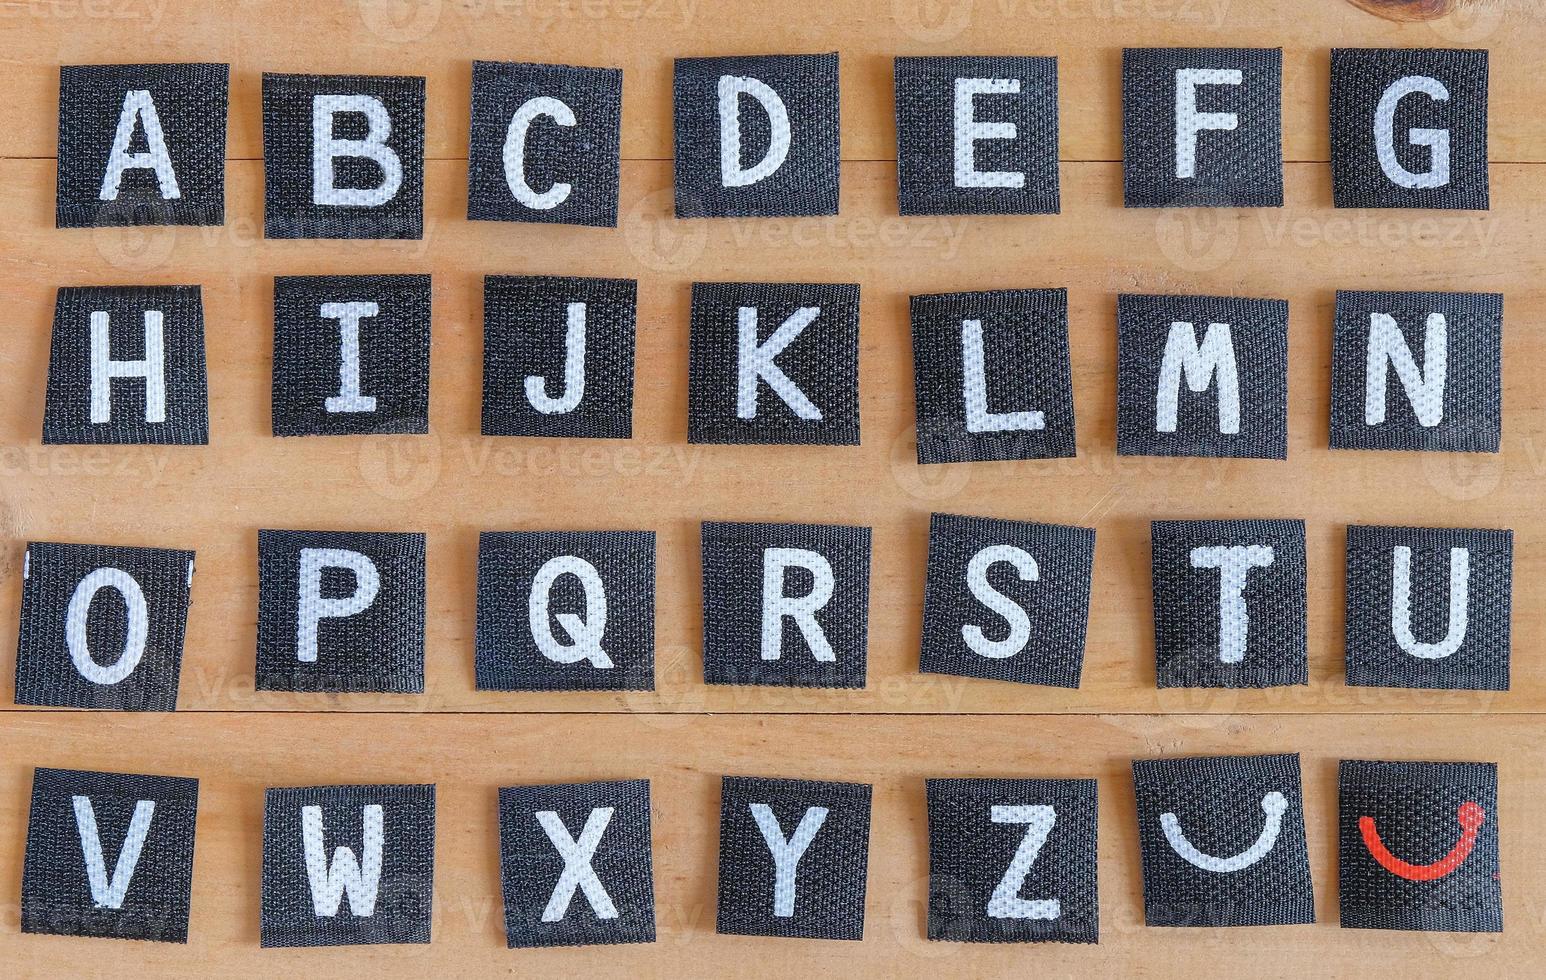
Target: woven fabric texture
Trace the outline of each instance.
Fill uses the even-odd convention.
[[[1094,529],[935,513],[931,515],[922,632],[921,672],[983,678],[1070,688],[1079,687],[1086,637],[1096,533]]]
[[[863,939],[872,787],[866,784],[727,776],[722,779],[717,916],[717,933],[726,934],[853,940]],[[775,860],[774,847],[778,847],[783,860]]]
[[[266,791],[263,834],[260,944],[264,947],[311,947],[369,944],[429,943],[431,930],[436,807],[436,790],[434,785],[347,785],[304,788],[271,788]]]
[[[1151,525],[1157,683],[1159,687],[1256,688],[1308,684],[1306,609],[1305,523],[1301,520],[1156,521]]]
[[[1099,929],[1097,857],[1097,787],[1095,779],[970,779],[927,779],[929,854],[928,939],[974,942],[1098,942]]]
[[[1333,201],[1337,208],[1488,209],[1488,51],[1472,49],[1333,49],[1331,53],[1330,112]]]
[[[224,188],[229,66],[224,64],[61,65],[55,222],[58,228],[160,225],[220,225],[224,223]]]
[[[1284,300],[1201,296],[1122,295],[1118,296],[1117,452],[1126,455],[1287,459],[1288,305]]]
[[[37,768],[34,773],[21,891],[21,932],[187,943],[198,787],[197,779]]]
[[[259,581],[256,680],[257,690],[332,693],[422,693],[424,687],[425,535],[420,533],[260,530],[258,543]]]
[[[424,124],[425,79],[421,77],[277,74],[263,73],[262,102],[265,181],[265,238],[275,239],[419,239],[423,238]],[[330,141],[321,144],[315,137],[321,131]]]
[[[209,426],[202,298],[200,286],[115,286],[111,287],[65,287],[58,289],[49,358],[42,440],[46,444],[140,444],[207,445]]]
[[[1395,762],[1343,760],[1339,768],[1340,903],[1341,927],[1452,932],[1501,932],[1503,928],[1498,840],[1497,775],[1495,764],[1467,762]]]
[[[1494,293],[1366,292],[1337,291],[1332,366],[1330,444],[1332,448],[1448,451],[1498,453],[1501,439],[1503,296]]]
[[[194,559],[192,550],[29,542],[25,553],[15,681],[16,704],[132,711],[172,711],[176,709]]]
[[[1216,48],[1125,48],[1122,60],[1124,206],[1129,207],[1281,207],[1283,202],[1283,167],[1281,137],[1282,50],[1278,49]]]
[[[1146,924],[1152,926],[1236,926],[1314,923],[1313,891],[1306,844],[1299,758],[1297,754],[1141,760],[1133,760]]]
[[[628,439],[632,436],[637,282],[630,279],[488,276],[484,284],[484,366],[481,431],[485,435]]]
[[[1057,58],[1051,57],[927,57],[896,57],[894,65],[900,214],[1056,214],[1060,210]]]
[[[859,285],[850,284],[744,283],[693,283],[688,361],[688,440],[695,443],[859,445],[860,438],[858,375],[859,343]]]
[[[472,71],[467,219],[533,222],[615,227],[617,222],[620,163],[620,127],[623,72],[619,69],[502,62],[474,61]]]
[[[702,526],[703,650],[705,683],[841,688],[864,688],[867,674],[867,628],[871,539],[870,528],[823,525],[704,522]],[[780,554],[814,552],[814,559],[798,553],[780,565]],[[817,579],[829,570],[831,579]]]
[[[482,532],[479,543],[475,655],[476,685],[479,690],[654,690],[655,533],[651,531]]]
[[[773,55],[675,59],[673,87],[675,213],[678,218],[837,215],[841,161],[838,53],[808,55]],[[778,165],[762,174],[762,163]]]
[[[1351,526],[1347,528],[1346,677],[1349,686],[1507,691],[1509,687],[1513,534],[1510,530]]]
[[[499,797],[501,873],[508,947],[519,948],[655,942],[656,935],[653,879],[649,780],[633,780],[500,788]]]
[[[427,433],[430,377],[431,282],[428,274],[276,277],[274,287],[274,351],[272,409],[274,436]]]
[[[1066,289],[1058,288],[915,295],[909,299],[917,416],[917,456],[919,464],[973,461],[1063,458],[1076,455],[1074,402],[1069,353]]]

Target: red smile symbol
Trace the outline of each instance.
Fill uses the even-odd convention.
[[[1424,865],[1411,864],[1394,856],[1381,841],[1373,817],[1361,816],[1358,823],[1364,844],[1376,861],[1387,870],[1404,879],[1415,881],[1431,881],[1447,876],[1465,861],[1474,846],[1479,829],[1485,821],[1485,812],[1479,804],[1467,801],[1458,808],[1457,819],[1462,829],[1461,836],[1449,853],[1437,861]]]

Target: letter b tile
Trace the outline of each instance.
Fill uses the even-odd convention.
[[[262,83],[266,239],[422,239],[423,225],[425,80],[421,77],[340,75],[326,76],[264,73]]]

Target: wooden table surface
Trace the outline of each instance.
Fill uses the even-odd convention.
[[[851,975],[1539,975],[1546,955],[1546,851],[1537,838],[1545,789],[1546,387],[1546,168],[1546,14],[1527,2],[1477,2],[1436,20],[1396,23],[1339,0],[787,0],[420,0],[344,3],[292,0],[0,0],[0,292],[8,309],[0,354],[0,958],[6,975],[468,975],[566,972],[791,976],[840,969]],[[1145,929],[1129,761],[1135,756],[1300,751],[1319,924],[1242,930]],[[656,692],[520,694],[474,691],[472,660],[476,541],[480,529],[653,528],[659,535]],[[1102,938],[1099,947],[926,943],[926,775],[1099,777]],[[202,780],[189,946],[21,935],[17,902],[33,766],[187,775]],[[178,713],[154,716],[24,709],[11,705],[21,559],[27,539],[195,548],[198,559]],[[263,787],[373,781],[439,784],[434,943],[321,950],[259,950],[257,924]],[[1289,461],[1121,459],[1114,452],[1116,294],[1134,291],[1283,297],[1291,303]],[[715,279],[861,282],[861,447],[698,447],[686,443],[686,341],[690,282]],[[1480,936],[1340,930],[1336,923],[1335,769],[1339,757],[1498,761],[1506,932]],[[227,219],[224,227],[56,230],[52,222],[59,64],[220,60],[232,64]],[[846,523],[874,528],[868,688],[852,692],[703,685],[697,524],[705,518]],[[1475,290],[1505,293],[1502,454],[1332,453],[1327,447],[1332,299],[1336,288]],[[680,221],[671,217],[670,76],[676,56],[840,51],[844,158],[841,215],[830,218]],[[429,535],[425,695],[283,695],[253,690],[259,527],[417,530]],[[1079,439],[1077,459],[917,467],[906,297],[915,292],[1066,285]],[[1432,692],[1345,687],[1342,676],[1343,535],[1350,522],[1515,529],[1512,691]],[[1096,526],[1099,535],[1084,685],[1075,691],[917,674],[928,516],[931,510]],[[425,236],[420,242],[263,241],[259,82],[262,71],[419,74],[428,77]],[[1302,517],[1308,521],[1310,686],[1261,691],[1155,690],[1147,522],[1189,517]],[[898,217],[890,59],[897,54],[1056,54],[1060,73],[1063,214],[1031,217]],[[1282,209],[1158,211],[1121,208],[1119,69],[1122,46],[1282,46],[1285,205]],[[1333,210],[1326,120],[1331,46],[1490,48],[1492,210],[1483,212]],[[269,433],[273,277],[280,274],[432,272],[434,307],[430,435],[276,440]],[[505,950],[493,812],[498,785],[633,777],[653,780],[659,941],[652,946]],[[54,293],[62,285],[199,283],[205,289],[212,442],[206,447],[42,447],[39,436]],[[635,439],[624,443],[480,437],[481,279],[495,273],[635,277],[639,282]],[[465,221],[469,64],[475,58],[623,67],[621,224],[616,230]],[[719,936],[713,932],[719,774],[723,772],[853,780],[875,784],[866,937],[861,944]]]

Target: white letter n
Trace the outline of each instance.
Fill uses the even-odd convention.
[[[1404,389],[1419,424],[1423,427],[1435,427],[1443,420],[1444,392],[1447,371],[1447,336],[1446,319],[1443,313],[1429,313],[1426,320],[1423,367],[1419,369],[1395,319],[1385,313],[1371,313],[1367,351],[1365,420],[1367,425],[1379,425],[1386,421],[1387,360],[1394,369]]]

